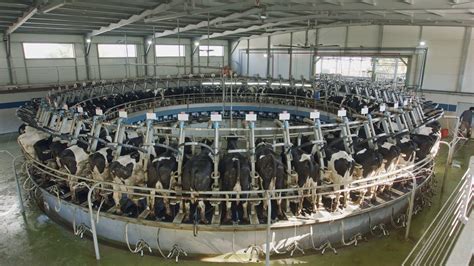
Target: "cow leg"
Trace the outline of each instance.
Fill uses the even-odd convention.
[[[185,217],[183,222],[187,222],[191,220],[190,217],[191,213],[190,212],[190,204],[192,204],[188,201],[185,201],[184,204],[184,209]]]
[[[313,182],[312,186],[314,187],[311,189],[311,200],[313,209],[311,210],[314,212],[316,212],[318,208],[318,200],[317,189],[315,188],[317,185],[317,184]]]
[[[225,214],[224,222],[227,222],[231,221],[232,217],[231,209],[232,203],[232,202],[228,200],[226,202],[226,216]],[[230,197],[229,196],[229,195],[226,195],[227,200]]]
[[[245,201],[242,203],[243,213],[243,220],[245,221],[249,221],[248,212],[248,203],[249,202]]]
[[[152,216],[155,217],[155,196],[156,192],[155,191],[151,191],[150,193],[150,197],[148,199],[148,207]]]
[[[71,196],[72,203],[73,202],[77,202],[76,191],[75,187],[76,183],[76,179],[74,178],[70,178],[69,185]]]
[[[150,212],[151,211],[154,217],[155,214],[155,205],[156,199],[155,194],[156,196],[156,191],[152,191],[152,196],[151,200],[149,204],[150,204],[150,210],[151,208]],[[157,181],[156,185],[155,183],[155,188],[158,189],[162,189],[163,187],[160,181]]]
[[[113,191],[113,198],[116,208],[117,206],[119,211],[120,209],[120,201],[121,193],[118,191],[120,191],[120,187],[119,186],[114,184],[115,185],[112,185],[114,193]]]
[[[200,221],[205,224],[208,224],[208,221],[205,216],[205,205],[204,201],[200,200],[198,203],[198,205],[200,212]]]
[[[163,203],[165,207],[166,215],[168,216],[172,216],[172,214],[170,204],[169,198],[165,197],[163,199]],[[170,194],[166,193],[163,195],[167,196]]]

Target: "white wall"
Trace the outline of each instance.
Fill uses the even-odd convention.
[[[17,131],[18,128],[21,123],[19,119],[16,116],[16,108],[4,108],[0,110],[0,134]],[[31,98],[42,97],[46,95],[46,90],[41,92],[32,92],[18,93],[12,94],[4,93],[0,94],[0,106],[1,106],[7,103],[12,104],[30,100]]]
[[[87,80],[84,37],[80,35],[52,35],[30,34],[11,34],[11,48],[13,80],[12,85],[29,85],[67,83],[78,81]],[[153,45],[146,56],[146,39],[139,37],[111,36],[96,36],[92,40],[88,57],[89,65],[89,80],[95,80],[110,79],[114,80],[157,75],[161,76],[183,74],[189,74],[191,70],[191,64],[192,44],[190,39],[181,39],[180,43],[185,46],[185,57],[177,58],[155,58],[155,51]],[[75,59],[24,59],[23,42],[41,42],[74,43]],[[10,104],[25,101],[35,97],[43,96],[46,92],[24,93],[19,93],[14,91],[4,92],[0,97],[0,134],[16,130],[20,122],[15,115],[16,108],[9,108]],[[98,43],[111,44],[136,44],[137,58],[98,58],[97,47]],[[3,85],[11,85],[7,64],[7,59],[5,47],[5,42],[0,42],[0,91]],[[211,40],[210,45],[224,45],[224,57],[210,57],[210,66],[220,67],[229,64],[228,59],[229,48],[227,41],[217,40]],[[200,57],[199,61],[197,52],[194,59],[194,73],[198,74],[198,62],[200,61],[202,72],[220,72],[218,68],[211,69],[207,68],[207,57]],[[157,44],[178,44],[178,39],[168,38],[160,38],[155,40]],[[145,64],[158,64],[156,67],[149,65],[147,70]],[[207,45],[207,40],[202,43]]]
[[[457,105],[462,99],[466,100],[465,96],[446,96],[449,91],[455,92],[457,86],[460,66],[462,57],[468,57],[460,93],[474,93],[474,83],[473,79],[474,67],[474,34],[471,35],[471,39],[467,55],[462,54],[463,39],[465,35],[465,27],[399,26],[392,25],[380,26],[371,25],[366,26],[335,27],[319,29],[319,44],[328,45],[338,45],[343,48],[347,42],[347,47],[417,47],[421,40],[425,41],[428,48],[428,52],[423,82],[423,90],[437,90],[444,93],[431,96],[441,103]],[[292,70],[293,76],[299,79],[300,75],[309,76],[310,55],[293,55]],[[289,70],[289,55],[280,54],[274,56],[272,72],[274,77],[280,74],[287,79]],[[266,61],[262,56],[251,53],[249,75],[266,73]],[[240,66],[241,74],[246,75],[246,54],[236,51],[232,57],[234,67]],[[280,44],[290,45],[290,33],[271,36],[271,47]],[[267,37],[250,40],[250,48],[267,48]],[[304,44],[304,32],[293,33],[293,44]],[[314,44],[315,36],[315,30],[308,32],[308,44]],[[416,68],[412,68],[410,74],[414,81],[421,73],[415,73]],[[247,49],[247,40],[240,42],[238,49]],[[412,65],[419,63],[414,56]],[[380,29],[382,38],[379,46]]]

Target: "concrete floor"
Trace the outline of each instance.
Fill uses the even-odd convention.
[[[101,245],[100,248],[102,259],[99,263],[95,259],[92,241],[75,237],[72,232],[72,228],[66,228],[52,222],[32,204],[28,204],[26,213],[23,217],[19,210],[11,165],[10,156],[0,152],[0,265],[157,265],[206,265],[210,263],[203,260],[193,260],[181,261],[177,264],[172,260],[167,260],[154,256],[143,256],[133,255],[127,250]],[[400,265],[413,246],[434,217],[466,169],[469,157],[474,155],[474,143],[471,139],[455,156],[455,160],[460,161],[463,168],[455,168],[449,169],[449,175],[445,185],[445,190],[444,194],[439,193],[446,155],[446,149],[442,148],[437,158],[436,175],[438,182],[437,193],[433,199],[433,205],[414,217],[409,241],[404,240],[404,229],[390,229],[390,237],[374,238],[362,242],[356,247],[338,249],[338,256],[328,251],[323,255],[316,251],[306,250],[307,256],[298,256],[288,259],[272,256],[274,264],[307,263],[314,265]],[[0,150],[6,150],[15,155],[20,154],[15,135],[0,135]]]

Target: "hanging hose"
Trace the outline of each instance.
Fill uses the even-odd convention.
[[[334,254],[337,254],[337,250],[333,247],[332,246],[329,240],[328,240],[319,247],[317,248],[314,243],[313,234],[313,228],[314,227],[310,226],[310,231],[311,243],[314,250],[321,251],[321,254],[324,254],[326,250],[326,249],[330,248],[329,249],[333,250]]]
[[[349,242],[347,243],[346,244],[345,237],[344,224],[344,220],[341,220],[341,237],[342,237],[341,241],[344,246],[348,246],[352,245],[357,246],[359,240],[362,240],[362,234],[360,233],[358,233],[354,235],[351,237]]]
[[[92,232],[90,228],[88,226],[83,223],[81,223],[76,229],[76,220],[75,222],[76,216],[76,208],[74,208],[73,217],[73,231],[75,236],[80,236],[81,240],[83,237],[85,232],[88,232],[86,231]]]
[[[178,262],[179,258],[180,255],[183,254],[186,256],[188,256],[188,255],[178,244],[174,244],[167,257],[168,259],[174,257],[175,257],[175,261]]]
[[[98,208],[96,215],[96,224],[97,224],[99,223],[100,211],[102,207],[104,202],[105,202],[105,198],[103,198]]]
[[[167,258],[162,251],[160,246],[159,237],[160,232],[161,228],[159,227],[158,226],[156,241],[157,239],[157,248],[161,256],[166,259]]]
[[[287,251],[290,252],[290,256],[292,257],[295,251],[299,251],[303,254],[305,254],[303,249],[299,246],[299,239],[297,238],[296,229],[296,222],[294,225],[294,239],[293,243],[292,243],[288,246]]]
[[[27,173],[27,177],[23,183],[22,188],[26,191],[31,191],[37,187],[35,183],[33,181],[29,172],[30,171],[26,171]],[[28,188],[27,189],[26,184],[29,182],[27,181],[31,181],[32,185],[32,186]]]
[[[128,237],[128,227],[129,223],[127,223],[125,227],[125,238],[127,246],[130,252],[134,254],[140,253],[141,256],[145,255],[144,254],[143,250],[146,248],[148,249],[151,254],[152,252],[152,250],[150,246],[142,239],[139,240],[136,244],[135,249],[131,249]]]
[[[397,221],[396,222],[393,218],[394,213],[394,209],[392,206],[391,219],[391,225],[395,228],[397,229],[402,228],[406,226],[406,214],[401,214],[397,219]]]
[[[273,243],[275,242],[275,236],[276,232],[274,231],[272,234],[272,241],[270,243],[270,250],[272,250],[277,254],[284,254],[287,252],[285,251],[281,251],[277,250],[277,249]]]
[[[61,204],[61,200],[59,194],[59,187],[58,189],[57,185],[54,185],[51,190],[51,193],[55,193],[57,198],[57,203],[54,208],[56,212],[60,212],[62,206]]]

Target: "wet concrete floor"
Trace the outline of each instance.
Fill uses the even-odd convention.
[[[172,260],[166,260],[157,256],[145,256],[133,255],[127,250],[100,244],[101,261],[96,261],[92,241],[88,239],[81,239],[72,233],[72,228],[66,228],[53,222],[46,216],[32,203],[26,204],[26,214],[22,216],[18,203],[11,163],[11,157],[5,153],[0,152],[0,265],[169,265],[217,265],[221,263],[209,263],[204,259],[182,260],[177,264]],[[441,207],[465,171],[470,157],[474,154],[474,143],[471,139],[455,155],[455,160],[461,162],[461,168],[450,168],[448,177],[445,183],[444,193],[440,193],[447,151],[443,145],[436,160],[436,177],[437,182],[436,193],[433,198],[433,204],[414,217],[409,241],[404,239],[405,229],[390,229],[390,236],[381,238],[371,237],[367,241],[363,241],[356,247],[339,248],[337,255],[327,250],[324,255],[312,250],[307,250],[304,256],[299,255],[292,258],[281,258],[272,256],[272,264],[286,264],[331,265],[400,265]],[[0,150],[5,150],[15,156],[20,154],[16,141],[16,134],[0,135]]]

